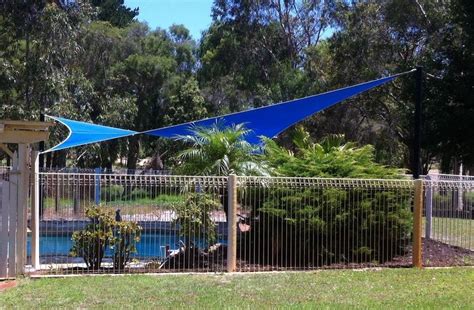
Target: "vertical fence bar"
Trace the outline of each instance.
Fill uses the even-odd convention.
[[[414,207],[413,232],[413,251],[412,260],[413,266],[418,268],[422,268],[422,217],[423,195],[423,180],[419,179],[414,181],[415,187]]]
[[[227,268],[227,272],[233,272],[236,270],[237,238],[236,216],[237,208],[237,175],[231,174],[228,178],[228,214],[227,223],[228,229]]]
[[[96,205],[98,205],[100,204],[101,194],[101,175],[100,177],[101,172],[101,168],[95,168],[94,173],[94,200]]]
[[[39,217],[40,213],[39,190],[39,158],[38,151],[33,151],[31,155],[32,165],[32,179],[33,181],[31,194],[31,253],[32,267],[36,270],[40,270],[39,249]]]

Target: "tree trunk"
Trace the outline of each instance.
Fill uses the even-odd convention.
[[[58,168],[62,168],[66,166],[66,152],[64,151],[57,151],[59,152],[55,152],[52,159],[52,166]]]
[[[130,137],[129,140],[129,145],[127,159],[127,169],[131,170],[135,170],[137,165],[137,162],[139,154],[139,149],[140,149],[138,137]]]

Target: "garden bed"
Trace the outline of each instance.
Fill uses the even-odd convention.
[[[123,270],[119,270],[105,266],[97,270],[89,270],[80,264],[69,265],[61,264],[50,264],[48,270],[35,271],[34,274],[48,274],[52,273],[57,274],[106,273],[159,273],[182,272],[226,272],[226,262],[225,258],[214,258],[208,262],[202,262],[204,265],[198,268],[161,269],[157,267],[162,263],[157,261],[135,262]],[[249,263],[244,260],[237,259],[237,271],[247,272],[266,271],[310,270],[319,269],[353,269],[383,267],[388,268],[406,268],[412,266],[412,258],[411,249],[409,249],[406,255],[396,257],[390,261],[382,263],[373,262],[357,263],[337,263],[315,267],[311,266],[303,267],[294,267],[256,264]],[[452,246],[433,240],[423,240],[423,266],[429,267],[474,266],[474,252],[460,247]]]

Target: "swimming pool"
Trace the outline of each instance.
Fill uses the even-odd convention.
[[[170,250],[175,250],[179,248],[179,243],[180,239],[179,235],[173,234],[147,233],[142,233],[140,242],[136,243],[137,252],[132,255],[133,257],[143,259],[160,259],[165,257],[166,248],[168,245]],[[73,245],[72,235],[46,235],[40,236],[40,259],[42,263],[48,263],[53,260],[49,258],[60,257],[66,257],[70,255],[70,251]],[[30,237],[28,237],[27,244],[27,253],[30,257],[31,247]],[[113,254],[109,248],[104,256],[109,257]],[[226,240],[223,238],[219,238],[218,242],[225,244]],[[53,262],[57,262],[56,258]]]

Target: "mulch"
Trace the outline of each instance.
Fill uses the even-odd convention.
[[[423,247],[422,251],[424,267],[442,267],[465,266],[474,266],[474,251],[450,245],[434,240],[423,240]],[[324,266],[304,268],[298,267],[286,267],[257,264],[251,264],[244,260],[237,260],[237,271],[245,272],[266,271],[312,270],[317,269],[350,269],[373,268],[407,268],[412,266],[412,252],[410,247],[406,255],[394,257],[393,260],[382,263],[373,262],[357,263],[336,263]],[[77,267],[51,271],[43,270],[34,274],[49,274],[53,273],[60,274],[118,273],[162,273],[185,272],[224,272],[226,264],[225,260],[217,260],[214,265],[208,268],[170,269],[158,269],[150,266],[143,268],[128,268],[123,271],[115,270],[108,268],[103,268],[93,271]]]
[[[431,267],[438,267],[459,266],[474,265],[474,252],[460,247],[452,246],[437,241],[431,240],[423,240],[423,248],[422,252],[423,262],[424,266]],[[410,257],[411,260],[411,254]]]
[[[466,266],[474,266],[474,251],[455,246],[453,246],[434,240],[427,240],[423,239],[422,245],[423,245],[422,251],[423,263],[423,267],[443,267]],[[367,262],[361,263],[335,263],[328,265],[318,267],[318,269],[348,269],[377,268],[381,267],[388,268],[407,268],[412,266],[412,249],[410,246],[406,255],[394,257],[391,261],[380,263]],[[277,271],[294,270],[315,269],[317,268],[293,268],[277,267],[268,265],[250,264],[244,261],[237,261],[237,267],[239,271]]]

